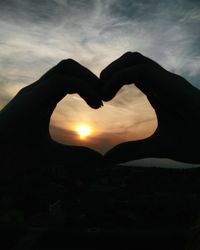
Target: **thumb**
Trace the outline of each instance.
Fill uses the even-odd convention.
[[[105,157],[105,161],[109,163],[110,164],[117,164],[130,161],[133,160],[146,158],[151,157],[158,157],[160,153],[160,147],[159,147],[157,142],[156,141],[153,137],[149,137],[149,138],[143,140],[126,142],[118,145],[113,148],[107,152],[104,156]]]
[[[43,155],[43,162],[44,162],[48,165],[63,165],[67,167],[71,172],[72,168],[74,172],[76,172],[77,176],[81,174],[86,175],[90,175],[92,171],[96,168],[103,168],[104,164],[104,157],[98,152],[86,147],[61,144],[57,142],[50,139],[48,143],[45,145]]]

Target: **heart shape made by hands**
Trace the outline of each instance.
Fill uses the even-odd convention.
[[[137,92],[141,97],[141,92],[144,93],[151,106],[148,106],[148,111],[153,123],[149,123],[150,128],[143,138],[136,136],[138,130],[134,136],[134,141],[129,134],[123,138],[125,142],[116,146],[104,155],[113,163],[119,163],[132,160],[149,157],[170,158],[176,160],[194,163],[198,161],[198,154],[195,146],[191,152],[191,144],[193,144],[191,137],[191,122],[197,117],[192,106],[196,104],[199,97],[199,91],[195,88],[183,78],[166,70],[154,61],[144,56],[137,52],[128,52],[113,62],[100,73],[100,85],[99,90],[102,100],[107,102],[112,100],[118,92],[123,95],[128,90],[119,92],[124,85],[129,85],[133,83],[139,89]],[[190,112],[190,120],[184,119],[185,112]],[[126,120],[122,119],[119,124],[126,123]],[[187,99],[195,101],[188,104]],[[116,137],[117,137],[117,131],[113,131]],[[190,131],[189,135],[185,131]],[[146,119],[149,119],[148,114]]]
[[[86,166],[98,164],[106,159],[109,163],[120,163],[132,160],[150,157],[163,158],[170,158],[175,160],[193,163],[200,163],[199,148],[195,146],[195,142],[199,143],[200,139],[199,131],[200,121],[199,111],[200,109],[200,92],[185,79],[177,75],[166,70],[156,62],[136,52],[128,52],[105,68],[101,73],[99,78],[86,68],[71,59],[64,60],[44,74],[40,79],[20,90],[16,96],[0,111],[0,141],[2,165],[10,168],[14,165],[27,167],[27,162],[33,167],[41,164],[54,164],[75,165],[79,166],[83,161]],[[116,146],[107,152],[103,157],[97,152],[87,147],[60,144],[52,139],[49,132],[49,126],[50,118],[58,102],[60,102],[66,94],[72,94],[77,93],[87,104],[98,112],[98,108],[102,106],[102,101],[108,102],[113,99],[124,85],[134,84],[145,96],[155,111],[157,118],[157,128],[154,133],[147,138],[136,140],[132,140],[129,136],[124,140],[129,140]],[[126,122],[120,116],[120,125]],[[132,112],[134,112],[134,106]]]

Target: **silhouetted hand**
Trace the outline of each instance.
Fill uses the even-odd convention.
[[[126,142],[118,145],[109,151],[105,156],[108,161],[112,163],[119,163],[137,159],[145,158],[149,157],[168,158],[184,162],[193,163],[200,163],[199,142],[200,144],[200,91],[183,78],[164,69],[160,65],[148,58],[136,52],[134,53],[128,52],[112,63],[102,71],[100,78],[103,84],[102,89],[103,100],[108,101],[112,99],[124,84],[130,84],[134,83],[147,97],[150,103],[155,110],[158,121],[158,127],[153,135],[143,140]]]
[[[37,81],[30,85],[21,89],[17,95],[0,111],[0,140],[1,168],[5,167],[9,168],[22,167],[32,167],[44,164],[52,164],[81,165],[82,168],[89,165],[100,164],[103,157],[98,153],[88,148],[75,146],[67,146],[56,142],[51,139],[49,132],[49,124],[51,115],[59,101],[67,94],[77,93],[87,102],[89,106],[96,109],[100,107],[102,103],[98,93],[99,83],[99,79],[90,71],[71,59],[62,61],[50,70]]]

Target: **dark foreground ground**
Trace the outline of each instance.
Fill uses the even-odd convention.
[[[14,175],[2,175],[0,181],[0,235],[1,249],[23,250],[28,249],[40,250],[47,249],[105,249],[109,248],[116,249],[173,249],[200,249],[200,168],[190,169],[173,169],[115,166],[91,172],[78,176],[76,171],[69,171],[63,166],[54,166],[43,172],[39,171],[19,171]]]

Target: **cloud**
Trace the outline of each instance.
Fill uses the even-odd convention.
[[[13,74],[21,80],[19,77],[25,74],[29,79],[39,76],[43,71],[52,66],[60,60],[67,57],[72,57],[79,61],[92,70],[97,73],[110,62],[128,50],[134,51],[137,50],[157,60],[169,69],[175,70],[180,73],[185,72],[191,72],[192,75],[198,74],[199,64],[199,54],[192,53],[192,46],[197,38],[197,34],[192,34],[194,22],[199,24],[198,14],[199,4],[192,5],[184,1],[120,1],[115,0],[105,1],[101,0],[95,1],[68,1],[64,0],[48,1],[30,1],[17,0],[4,2],[4,8],[1,8],[1,18],[0,22],[1,30],[1,45],[2,49],[0,54],[4,71],[7,69]]]

